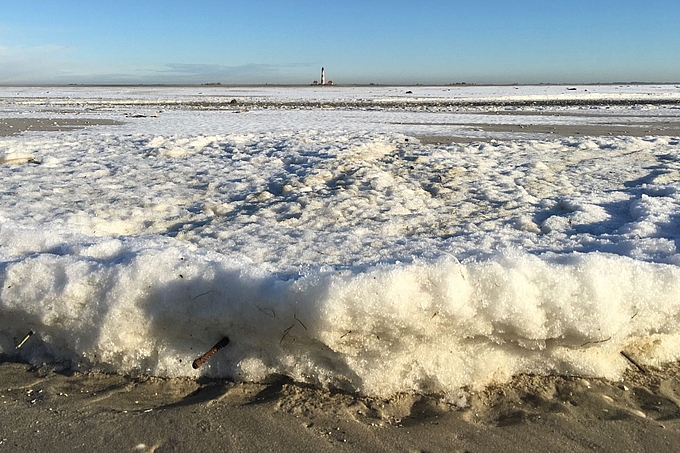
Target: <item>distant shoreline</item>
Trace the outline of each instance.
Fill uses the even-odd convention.
[[[246,88],[281,87],[302,88],[306,87],[313,88],[325,88],[372,87],[444,87],[448,88],[455,87],[502,87],[515,86],[522,87],[545,86],[649,86],[657,85],[662,86],[680,85],[680,81],[676,82],[589,82],[569,83],[565,82],[555,83],[461,83],[438,84],[416,83],[349,83],[345,84],[337,83],[325,85],[308,83],[304,84],[277,83],[241,84],[216,83],[178,84],[148,83],[131,84],[121,83],[97,83],[35,84],[20,84],[10,83],[6,84],[0,83],[0,87],[9,88],[45,88],[52,87],[56,88],[75,87],[95,88],[118,87],[157,87],[180,88]]]
[[[546,85],[345,85],[211,85],[58,85],[1,87],[0,99],[12,104],[14,99],[28,96],[34,104],[39,99],[45,105],[71,107],[90,95],[86,103],[88,108],[113,103],[118,107],[140,107],[164,109],[177,108],[192,110],[222,110],[266,108],[299,109],[361,109],[370,108],[391,109],[414,108],[452,109],[467,108],[513,108],[554,107],[558,108],[592,106],[680,105],[680,85],[668,84],[656,85],[652,84]],[[102,93],[114,90],[124,90],[115,101],[96,95],[97,90]],[[171,93],[174,89],[180,97],[171,99],[161,96],[146,97],[145,90],[155,93]]]

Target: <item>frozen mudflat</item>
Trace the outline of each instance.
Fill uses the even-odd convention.
[[[304,382],[382,397],[401,392],[440,393],[457,402],[462,387],[479,388],[519,373],[570,374],[617,379],[630,364],[621,351],[642,365],[658,365],[680,357],[680,217],[680,88],[671,86],[532,87],[104,88],[0,88],[0,122],[62,121],[66,130],[24,131],[0,139],[0,352],[38,364],[44,362],[75,369],[176,376],[210,375],[252,382],[280,373]],[[196,372],[190,363],[226,334],[232,341]],[[35,332],[17,351],[15,346],[29,330]]]

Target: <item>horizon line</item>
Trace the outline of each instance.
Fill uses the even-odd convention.
[[[122,87],[204,87],[208,88],[231,87],[325,87],[333,88],[342,87],[368,87],[372,86],[395,87],[459,87],[482,86],[600,86],[623,85],[680,85],[680,81],[670,82],[613,81],[615,82],[519,82],[497,83],[493,82],[487,83],[460,82],[450,83],[345,83],[321,84],[307,83],[223,83],[219,82],[197,83],[108,83],[104,82],[82,83],[6,83],[0,82],[0,87]]]

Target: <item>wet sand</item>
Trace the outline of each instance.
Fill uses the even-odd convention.
[[[226,381],[152,378],[98,374],[58,373],[47,368],[35,369],[21,363],[0,362],[0,451],[27,452],[89,450],[108,452],[240,451],[245,452],[282,451],[334,452],[339,451],[402,452],[575,452],[598,451],[675,452],[680,444],[680,364],[676,363],[659,370],[631,370],[621,382],[554,376],[518,376],[510,383],[469,395],[469,404],[462,408],[451,406],[436,396],[398,395],[387,401],[311,388],[282,379],[265,384],[236,384]]]
[[[633,120],[628,124],[572,124],[568,125],[552,124],[535,124],[530,121],[530,116],[573,116],[597,118],[602,116],[586,114],[555,112],[548,113],[526,111],[522,112],[494,112],[501,115],[519,115],[528,117],[527,122],[520,124],[462,123],[398,123],[405,125],[431,124],[438,126],[465,127],[465,134],[455,135],[417,136],[422,144],[440,144],[482,142],[486,141],[528,138],[529,135],[541,134],[549,138],[553,136],[626,136],[641,137],[657,135],[680,137],[680,119],[671,118],[661,121],[637,121]],[[65,131],[97,125],[112,125],[123,124],[119,121],[108,119],[66,118],[0,118],[0,137],[14,135],[29,131]],[[132,116],[129,120],[136,119]]]
[[[592,125],[526,124],[445,124],[452,126],[465,126],[473,131],[484,132],[522,134],[547,134],[564,137],[577,136],[612,136],[645,137],[653,135],[661,135],[675,137],[680,137],[680,125],[676,123],[665,122],[661,123],[652,123],[625,125]],[[477,140],[489,140],[493,138],[482,135],[476,137],[471,132],[471,137],[463,136],[433,137],[429,139],[425,138],[428,143],[465,142]]]
[[[680,137],[680,121],[661,121],[659,122],[636,122],[629,124],[576,124],[570,125],[548,124],[532,124],[528,122],[524,124],[494,124],[446,123],[437,125],[444,126],[461,126],[468,130],[465,135],[437,136],[421,136],[417,137],[422,144],[439,144],[481,142],[493,140],[521,139],[533,134],[543,134],[546,138],[576,136],[628,136],[632,137],[663,136]]]
[[[29,131],[66,131],[96,125],[110,125],[123,124],[117,121],[106,119],[94,119],[54,118],[0,118],[0,137],[14,135]]]

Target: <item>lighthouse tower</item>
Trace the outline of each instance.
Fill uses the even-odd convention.
[[[321,84],[324,85],[325,85],[325,71],[323,67],[321,69]]]

